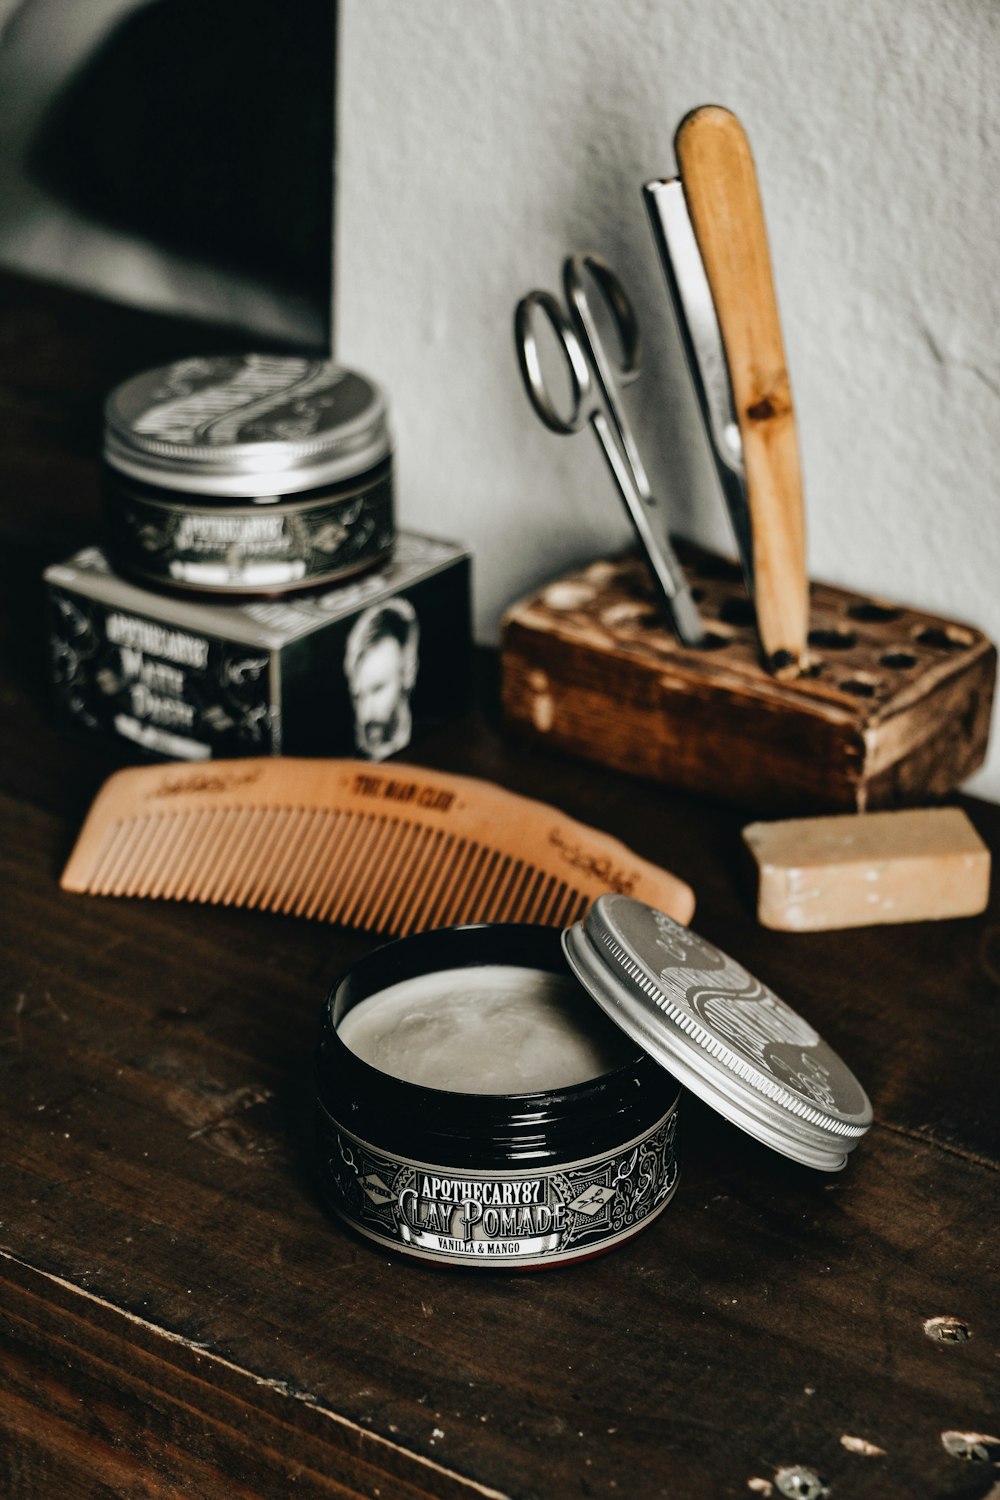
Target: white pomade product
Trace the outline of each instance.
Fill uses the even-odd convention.
[[[631,1239],[665,1208],[678,1184],[674,1139],[681,1081],[746,1131],[784,1154],[823,1170],[838,1171],[871,1123],[871,1106],[853,1074],[801,1017],[733,960],[662,913],[626,896],[600,896],[584,921],[567,930],[499,924],[428,931],[375,949],[336,983],[325,1006],[318,1058],[318,1131],[323,1188],[331,1208],[354,1229],[375,1242],[428,1261],[477,1267],[538,1267],[590,1257]]]
[[[105,503],[109,550],[118,569],[144,583],[221,596],[270,595],[335,583],[389,555],[395,536],[391,445],[385,396],[370,378],[325,360],[264,354],[188,358],[132,377],[112,392],[105,407]]]
[[[356,1006],[341,1023],[339,1037],[359,1057],[384,1072],[426,1088],[490,1094],[531,1093],[582,1084],[622,1065],[635,1052],[625,1035],[606,1019],[573,978],[511,965],[494,964],[422,975],[396,984]]]

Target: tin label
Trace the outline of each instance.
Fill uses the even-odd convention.
[[[260,589],[303,584],[353,570],[389,551],[395,537],[391,478],[388,474],[362,491],[321,501],[298,502],[286,499],[272,505],[216,506],[209,509],[160,502],[117,480],[114,493],[115,545],[124,560],[146,576],[202,587]]]
[[[579,1258],[628,1238],[665,1207],[676,1187],[678,1172],[674,1149],[676,1111],[674,1107],[649,1132],[609,1154],[534,1172],[479,1172],[432,1165],[388,1154],[357,1138],[323,1113],[322,1141],[327,1183],[334,1206],[354,1227],[371,1238],[411,1254],[447,1263],[483,1266],[530,1265]]]

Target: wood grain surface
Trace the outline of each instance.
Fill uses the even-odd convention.
[[[312,1062],[320,1003],[333,977],[372,945],[370,937],[275,915],[60,893],[58,875],[93,793],[119,760],[112,751],[60,738],[48,718],[39,568],[95,536],[99,394],[122,373],[221,338],[18,281],[0,285],[0,582],[0,925],[0,1492],[7,1500],[242,1497],[666,1497],[689,1500],[788,1492],[796,1465],[814,1472],[836,1500],[977,1500],[997,1491],[992,1447],[981,1460],[952,1457],[941,1434],[998,1435],[996,1012],[1000,986],[1000,911],[949,923],[798,936],[758,928],[739,876],[740,813],[502,737],[497,726],[495,663],[483,658],[481,710],[412,749],[424,765],[487,777],[602,828],[691,882],[699,896],[695,923],[801,1010],[859,1073],[875,1104],[876,1124],[842,1175],[831,1178],[781,1160],[689,1100],[684,1108],[681,1188],[669,1209],[644,1235],[605,1258],[545,1274],[481,1274],[416,1265],[355,1239],[320,1208],[313,1155]],[[963,801],[984,839],[1000,842],[998,810]],[[954,1318],[954,1339],[930,1337],[925,1321]]]

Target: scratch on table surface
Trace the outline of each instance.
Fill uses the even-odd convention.
[[[950,1456],[971,1462],[992,1463],[1000,1463],[1000,1438],[978,1432],[949,1430],[941,1433],[941,1444]]]
[[[179,1101],[179,1110],[191,1116],[185,1123],[191,1123],[204,1116],[202,1123],[190,1132],[189,1139],[194,1139],[208,1131],[231,1121],[234,1117],[259,1104],[269,1101],[272,1096],[271,1090],[245,1085],[228,1091],[217,1097],[210,1095],[202,1096],[187,1090],[184,1098]]]
[[[22,1051],[24,1044],[24,1022],[32,1019],[38,1015],[38,1010],[28,1011],[29,990],[23,990],[16,995],[12,1006],[13,1026],[9,1034],[0,1038],[0,1046],[12,1046]],[[69,1020],[68,1013],[54,1001],[50,992],[46,989],[39,998],[41,1005],[65,1023]]]
[[[965,1342],[972,1337],[972,1329],[961,1319],[951,1316],[934,1316],[923,1320],[923,1330],[928,1337],[937,1341],[949,1343]]]
[[[60,1019],[64,1022],[68,1022],[70,1016],[54,1000],[49,991],[43,991],[42,999],[44,1004]]]
[[[868,1457],[886,1456],[885,1449],[863,1438],[846,1434],[842,1434],[840,1438],[841,1445],[846,1451]]]
[[[13,1030],[10,1035],[0,1039],[0,1044],[16,1046],[20,1050],[23,1046],[23,1037],[21,1021],[26,1001],[26,994],[22,992],[16,996],[13,1008],[13,1015],[14,1021]]]
[[[804,1465],[792,1465],[778,1469],[775,1474],[775,1484],[779,1494],[787,1500],[827,1500],[831,1493],[816,1471]]]
[[[890,1122],[883,1119],[876,1119],[875,1128],[905,1139],[917,1142],[924,1146],[929,1146],[967,1162],[994,1172],[1000,1171],[1000,1165],[994,1160],[979,1153],[943,1140],[926,1129],[908,1127],[896,1122]]]
[[[183,1347],[199,1359],[247,1379],[257,1386],[308,1406],[339,1428],[354,1435],[362,1446],[375,1446],[400,1455],[422,1466],[428,1473],[427,1483],[432,1485],[434,1473],[464,1485],[485,1500],[511,1500],[510,1496],[434,1461],[413,1450],[369,1430],[325,1405],[319,1397],[284,1380],[266,1377],[211,1350],[207,1345],[177,1333],[140,1316],[66,1279],[44,1270],[0,1246],[0,1259],[19,1266],[146,1331],[169,1342]]]
[[[162,1098],[165,1109],[189,1128],[188,1139],[201,1141],[221,1154],[246,1163],[259,1163],[261,1158],[281,1150],[280,1143],[253,1123],[240,1118],[257,1106],[269,1102],[273,1095],[271,1090],[260,1085],[246,1084],[230,1087],[210,1077],[191,1077],[184,1074],[183,1064],[172,1056],[158,1056],[144,1060],[145,1071],[161,1081]]]

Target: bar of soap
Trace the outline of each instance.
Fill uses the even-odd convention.
[[[879,924],[943,919],[980,913],[988,901],[990,854],[962,810],[955,808],[930,808],[798,819],[747,825],[742,834],[758,868],[757,918],[764,926],[786,931],[817,931]]]

